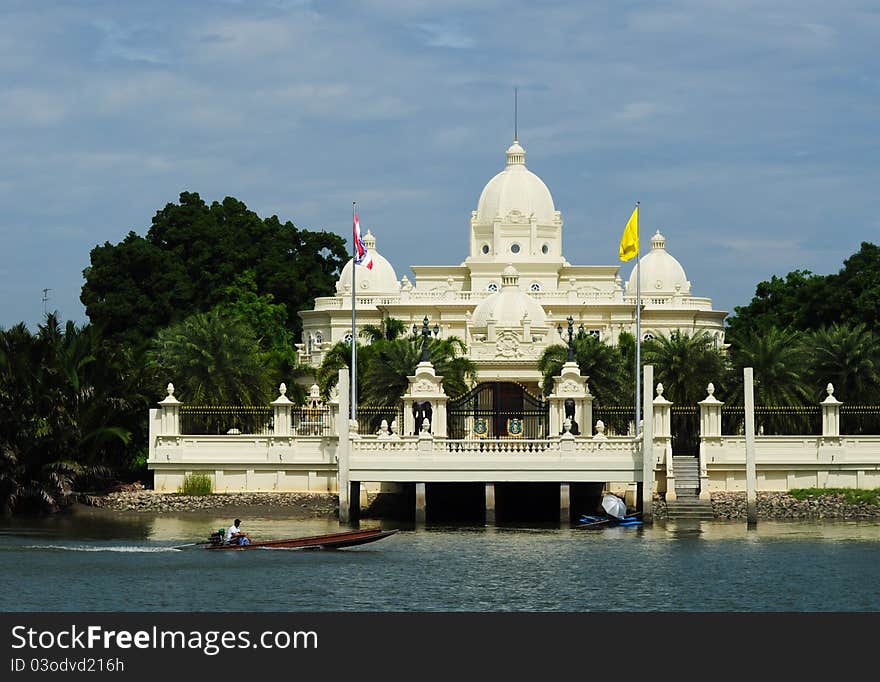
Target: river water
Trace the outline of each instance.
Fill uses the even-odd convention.
[[[399,533],[373,544],[337,551],[264,550],[217,553],[186,544],[204,540],[209,532],[232,522],[221,513],[136,514],[85,508],[61,517],[0,520],[0,571],[5,587],[0,593],[0,611],[715,611],[880,611],[880,521],[763,522],[751,531],[742,522],[659,522],[649,527],[592,530],[544,527],[402,527]],[[253,539],[301,536],[341,530],[336,520],[299,519],[265,508],[238,511]]]

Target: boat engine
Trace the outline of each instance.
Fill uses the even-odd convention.
[[[215,545],[223,544],[225,540],[225,529],[220,529],[209,536],[209,540],[210,544]]]

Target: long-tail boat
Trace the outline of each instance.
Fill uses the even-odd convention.
[[[251,542],[245,545],[224,542],[222,535],[218,533],[212,534],[209,542],[204,544],[207,550],[246,550],[262,548],[271,549],[338,549],[370,543],[397,533],[397,529],[385,530],[378,528],[367,528],[305,537]]]

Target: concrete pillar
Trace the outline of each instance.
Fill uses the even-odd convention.
[[[570,525],[571,521],[570,498],[570,483],[560,483],[560,523],[565,526]]]
[[[162,410],[160,435],[165,436],[175,436],[180,435],[179,410],[181,402],[174,397],[174,387],[171,382],[166,387],[167,397],[158,403]]]
[[[721,408],[725,404],[714,397],[714,384],[710,382],[707,386],[707,397],[698,403],[700,410],[699,468],[700,482],[700,488],[699,499],[710,500],[708,472],[708,456],[707,449],[720,446],[721,440]]]
[[[754,410],[754,395],[753,368],[747,366],[744,371],[745,438],[746,480],[747,502],[747,523],[751,526],[757,524],[756,467]]]
[[[671,408],[673,404],[663,396],[664,389],[662,383],[658,383],[656,389],[656,396],[653,402],[654,424],[654,443],[660,458],[660,463],[666,467],[666,502],[676,500],[675,485],[675,476],[673,464],[671,441]]]
[[[348,420],[350,412],[350,393],[349,374],[347,369],[341,369],[338,375],[338,395],[339,415],[336,421],[336,434],[338,439],[337,452],[337,486],[339,501],[339,522],[346,524],[350,522],[349,471],[349,463],[351,448],[351,443]]]
[[[485,483],[485,525],[490,526],[495,525],[496,519],[495,488],[495,483]]]
[[[643,373],[643,397],[642,466],[642,488],[641,492],[642,510],[642,520],[646,523],[653,523],[654,460],[654,423],[652,387],[653,387],[653,365],[645,365]]]
[[[292,403],[286,396],[287,388],[284,382],[279,385],[279,397],[271,403],[274,411],[274,430],[273,432],[275,436],[290,436],[292,431],[291,426],[291,413]]]
[[[834,386],[830,383],[826,386],[827,398],[821,403],[822,413],[822,434],[823,438],[837,438],[840,434],[839,426],[840,408],[842,403],[834,397]]]
[[[418,527],[424,527],[426,520],[426,483],[415,483],[415,525]]]

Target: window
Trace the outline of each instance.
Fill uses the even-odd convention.
[[[541,290],[541,284],[538,282],[532,282],[529,287],[529,290],[533,292],[540,292]]]
[[[488,244],[483,244],[481,248],[481,250],[484,255],[488,255],[490,251],[490,248]]]
[[[352,334],[351,332],[347,332],[343,337],[343,341],[347,344],[351,344],[352,340]]]
[[[646,333],[642,336],[644,341],[649,341],[654,339],[655,338],[653,334],[649,332],[650,333]]]
[[[497,292],[498,290],[498,284],[495,282],[491,282],[487,285],[486,290],[490,292]]]
[[[601,339],[601,330],[597,329],[590,329],[588,332],[589,335],[594,337],[597,339]]]
[[[515,243],[510,246],[510,252],[514,254],[518,254],[520,251],[521,246],[517,243]]]
[[[546,255],[549,253],[550,249],[549,245],[545,243],[545,244],[542,245],[542,249],[541,249],[543,254]]]
[[[322,332],[318,331],[317,333],[316,331],[314,338],[316,343],[319,344],[323,342],[323,336]]]

